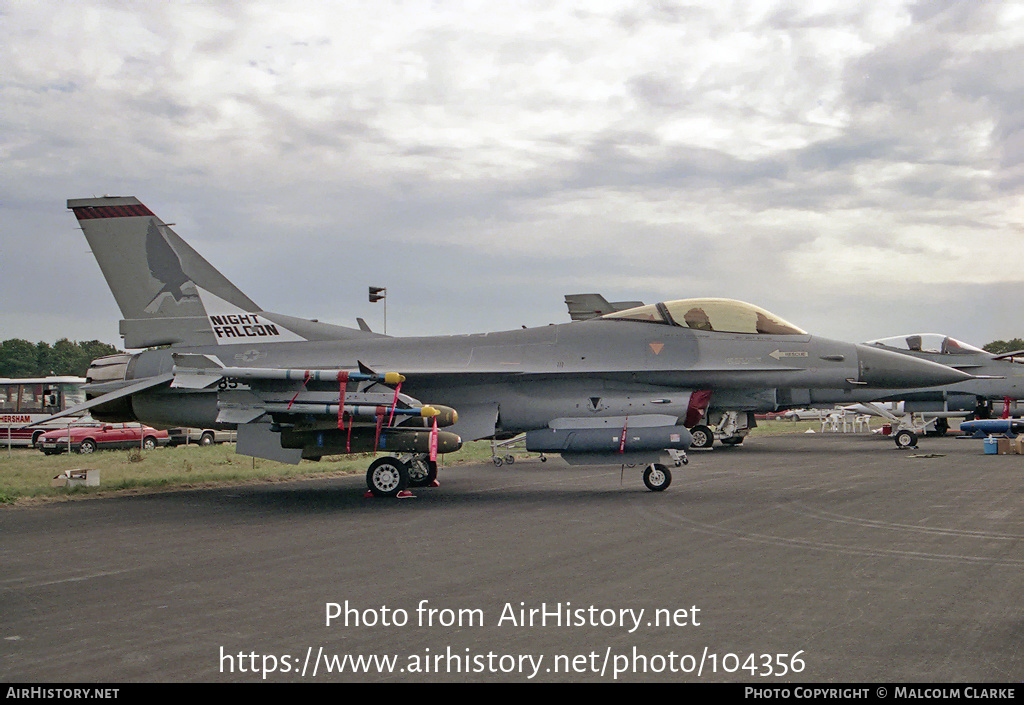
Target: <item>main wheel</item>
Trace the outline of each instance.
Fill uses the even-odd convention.
[[[142,446],[144,450],[152,450],[157,447],[157,443],[155,438],[151,436],[146,436],[143,441]]]
[[[645,485],[652,491],[663,491],[671,484],[671,471],[665,466],[660,464],[652,463],[645,470],[643,474],[643,480]]]
[[[81,454],[89,454],[94,452],[97,447],[95,442],[91,439],[84,439],[81,444],[78,451]]]
[[[409,482],[409,486],[416,487],[421,487],[428,486],[436,480],[437,476],[437,462],[426,458],[416,457],[409,461],[408,466]]]
[[[214,441],[214,434],[210,432],[204,432],[201,436],[199,443],[200,446],[208,446],[213,445]]]
[[[696,425],[691,429],[692,439],[691,446],[695,448],[711,448],[714,441],[714,434],[708,426],[704,425]]]
[[[916,434],[908,430],[904,429],[897,432],[894,437],[894,440],[898,448],[902,449],[907,448],[916,447],[918,439]]]
[[[375,496],[382,497],[388,496],[393,497],[406,488],[409,483],[409,470],[405,463],[393,457],[384,457],[373,462],[369,467],[367,473],[367,484],[369,489]]]

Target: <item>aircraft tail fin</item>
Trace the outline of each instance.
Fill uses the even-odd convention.
[[[135,197],[104,197],[68,200],[68,207],[76,216],[122,313],[121,332],[127,349],[163,345],[201,345],[335,339],[371,335],[360,331],[265,312],[209,263]]]

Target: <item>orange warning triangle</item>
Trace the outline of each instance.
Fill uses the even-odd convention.
[[[655,343],[651,342],[653,343],[649,343],[650,348],[651,348],[655,355],[659,355],[664,345],[663,343]]]

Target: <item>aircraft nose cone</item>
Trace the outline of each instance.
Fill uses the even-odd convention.
[[[857,345],[859,368],[859,381],[873,387],[894,388],[928,387],[945,385],[973,379],[971,375],[934,362],[876,348],[871,346]]]

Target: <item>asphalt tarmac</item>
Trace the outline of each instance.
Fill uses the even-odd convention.
[[[918,451],[901,451],[879,436],[831,434],[754,438],[741,448],[691,452],[689,465],[673,469],[673,485],[661,494],[645,490],[638,468],[571,468],[559,459],[527,459],[499,468],[484,463],[441,470],[441,486],[402,500],[365,499],[363,477],[77,501],[0,511],[0,680],[7,682],[459,682],[613,681],[744,682],[768,686],[797,682],[1020,682],[1024,665],[1024,456],[984,456],[980,440],[924,439]]]

